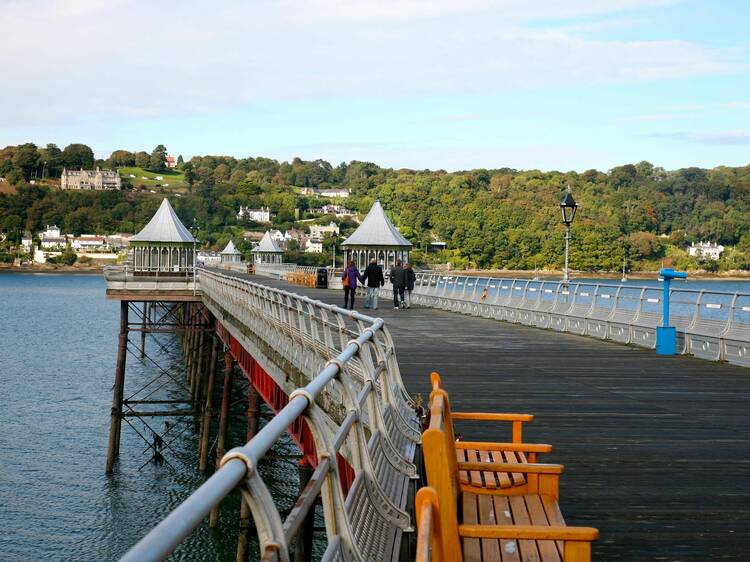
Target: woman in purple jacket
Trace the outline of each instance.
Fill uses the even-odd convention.
[[[349,261],[342,275],[342,282],[344,289],[345,300],[344,301],[344,308],[348,308],[353,310],[354,306],[355,296],[358,281],[363,282],[362,276],[355,265],[353,261]]]

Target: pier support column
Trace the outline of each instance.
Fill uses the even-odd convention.
[[[213,412],[213,404],[214,384],[217,360],[218,360],[219,341],[215,334],[212,336],[212,346],[209,360],[208,375],[206,385],[203,414],[201,425],[199,456],[199,471],[206,472],[208,465],[208,459],[210,436],[211,423]]]
[[[149,303],[144,301],[143,306],[143,311],[142,330],[140,336],[140,358],[145,358],[146,330],[149,324]]]
[[[243,496],[241,507],[239,524],[238,541],[236,557],[236,562],[247,562],[248,558],[247,548],[249,537],[251,512],[249,506]],[[246,439],[248,441],[254,437],[257,431],[259,407],[259,394],[250,381],[248,389],[247,424],[247,430]]]
[[[312,559],[312,545],[314,530],[315,505],[313,505],[307,515],[303,523],[297,536],[294,554],[294,562],[306,562]],[[309,482],[314,471],[312,467],[303,455],[299,462],[299,490],[301,495]]]
[[[226,436],[228,424],[229,412],[229,406],[232,380],[233,370],[233,360],[230,352],[226,351],[224,357],[225,364],[221,406],[219,424],[219,431],[217,441],[216,470],[220,467],[220,462],[226,451]],[[214,529],[218,523],[218,516],[219,506],[217,505],[211,510],[209,526]]]
[[[113,398],[111,411],[110,426],[106,467],[106,473],[112,473],[114,462],[119,454],[123,403],[124,386],[126,359],[128,336],[128,302],[124,300],[120,302],[120,329],[118,343],[117,359],[113,392]]]

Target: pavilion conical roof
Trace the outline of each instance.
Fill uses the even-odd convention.
[[[390,246],[406,248],[410,248],[412,245],[408,240],[404,238],[386,215],[380,202],[376,200],[369,212],[358,228],[342,243],[342,246]]]
[[[256,247],[256,248],[251,251],[255,252],[281,253],[283,252],[278,246],[272,237],[270,231],[266,231],[263,237]]]
[[[180,220],[166,197],[164,198],[159,208],[155,214],[145,227],[132,238],[132,241],[157,242],[184,242],[191,243],[196,240],[193,236]]]
[[[229,255],[227,254],[235,255],[239,255],[240,253],[236,248],[233,243],[234,242],[230,240],[226,246],[221,252],[222,255]]]

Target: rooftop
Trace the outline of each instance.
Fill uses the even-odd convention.
[[[406,248],[410,248],[412,245],[408,240],[404,238],[386,215],[380,202],[376,200],[369,212],[357,229],[342,244],[342,246],[390,246]]]
[[[266,231],[263,236],[263,237],[259,243],[252,251],[255,252],[282,253],[282,250],[278,246],[272,237],[270,231]]]
[[[193,236],[183,224],[172,207],[167,198],[164,198],[158,210],[149,222],[140,232],[133,236],[132,241],[149,242],[186,242],[191,243],[196,240]]]

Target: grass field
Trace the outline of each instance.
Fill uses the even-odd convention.
[[[123,167],[118,169],[120,176],[130,181],[134,187],[142,185],[149,188],[160,187],[167,187],[170,189],[179,189],[187,187],[183,173],[172,170],[157,173],[149,171],[136,167]],[[156,179],[160,177],[163,179]]]

